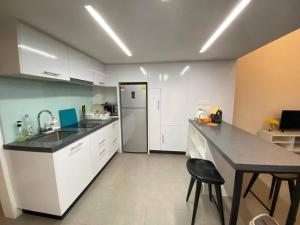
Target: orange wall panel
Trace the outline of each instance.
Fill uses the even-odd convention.
[[[279,118],[282,109],[300,109],[300,29],[295,31],[260,48],[242,57],[237,60],[236,90],[235,95],[235,102],[233,123],[239,127],[252,133],[256,134],[258,130],[262,128],[264,121],[268,118]]]

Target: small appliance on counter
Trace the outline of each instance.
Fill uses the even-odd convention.
[[[222,121],[222,112],[221,110],[217,108],[213,108],[210,112],[210,117],[213,123],[221,123]]]
[[[199,109],[201,108],[197,109],[196,114],[196,118],[199,118],[200,121],[203,121],[206,116],[207,118],[207,111],[203,109]]]
[[[116,104],[112,104],[112,103],[107,102],[102,106],[104,106],[104,110],[107,112],[109,112],[111,116],[118,116],[118,108]]]
[[[196,112],[196,119],[195,117],[196,122],[200,124],[204,124],[210,126],[216,126],[222,122],[222,112],[220,109],[216,108],[212,108],[208,114],[206,110],[200,109],[199,108]]]

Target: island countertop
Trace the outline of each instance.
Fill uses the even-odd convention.
[[[75,133],[68,137],[58,141],[50,142],[41,142],[35,141],[35,139],[30,140],[21,142],[14,142],[6,144],[3,145],[3,149],[8,150],[28,151],[33,152],[38,152],[53,153],[59,150],[92,133],[112,123],[117,120],[119,119],[117,118],[111,118],[107,120],[106,120],[94,127],[90,128],[71,128],[73,127],[67,128],[62,128],[59,130],[64,131],[74,131]]]
[[[300,155],[289,151],[264,140],[255,135],[254,135],[235,126],[223,121],[222,123],[215,127],[199,124],[193,120],[188,121],[207,139],[208,143],[214,146],[215,148],[222,156],[234,169],[249,172],[257,172],[255,171],[264,172],[295,173],[300,173]]]

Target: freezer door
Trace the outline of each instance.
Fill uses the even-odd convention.
[[[121,107],[124,108],[146,108],[146,92],[147,92],[145,84],[135,84],[133,85],[120,85],[121,103]]]
[[[146,108],[134,108],[136,109],[128,108],[122,108],[122,137],[123,151],[126,152],[147,152],[147,129]]]

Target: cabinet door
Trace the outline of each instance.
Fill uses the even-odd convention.
[[[66,210],[86,187],[92,179],[93,175],[92,173],[90,153],[89,146],[89,142],[88,138],[84,138],[54,153],[54,163],[57,180],[58,191],[62,213]]]
[[[104,72],[104,65],[99,62],[95,60],[91,59],[92,61],[92,68],[94,79],[94,85],[101,86],[105,86],[107,83],[107,78]]]
[[[115,130],[116,126],[115,122],[110,124],[106,127],[107,129],[106,134],[106,138],[108,142],[108,147],[107,162],[111,157],[116,151],[116,146],[117,138],[116,140]]]
[[[68,62],[67,47],[63,44],[42,33],[35,30],[23,24],[19,24],[19,42],[18,44],[20,57],[21,73],[24,74],[38,76],[46,78],[65,80],[69,80],[68,71],[68,67],[67,69]]]
[[[168,151],[182,151],[182,152],[186,151],[187,143],[187,127],[185,126],[161,126],[161,150]]]
[[[94,80],[94,76],[92,62],[90,58],[82,53],[74,49],[70,48],[68,48],[69,62],[69,68],[70,78],[73,78],[86,81],[93,82]]]
[[[148,121],[149,127],[149,149],[152,150],[160,150],[161,148],[161,126],[160,128],[161,123],[160,118],[161,114],[160,107],[161,109],[160,100],[160,89],[149,89],[148,97],[148,101],[149,123]]]
[[[120,122],[116,121],[112,123],[112,138],[113,136],[112,141],[112,154],[113,154],[120,148],[120,144],[119,133],[120,132],[119,127],[119,123]]]

